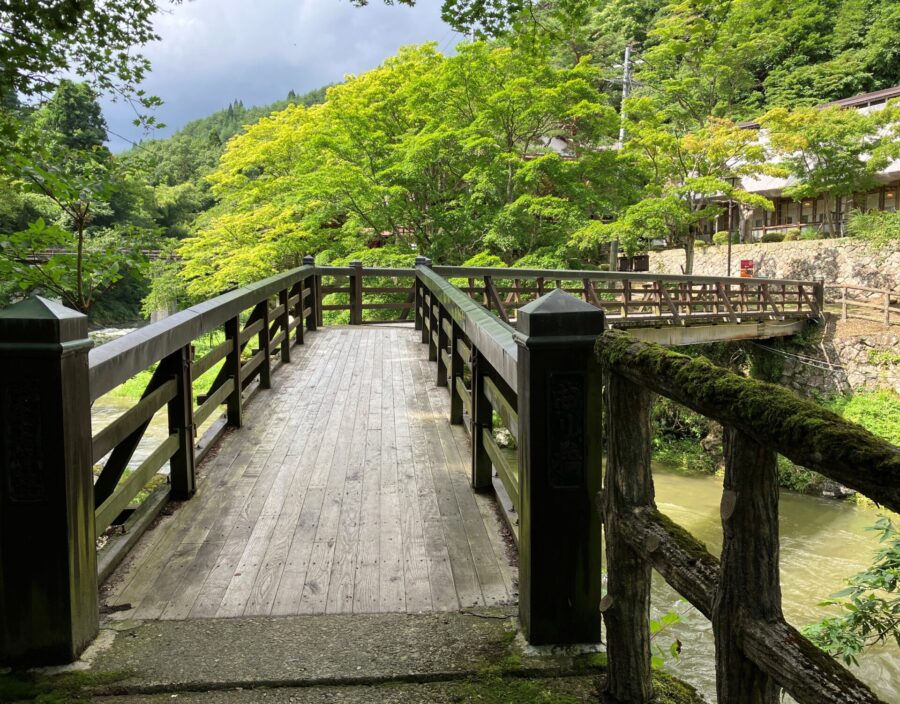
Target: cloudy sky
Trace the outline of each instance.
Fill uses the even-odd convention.
[[[154,113],[168,128],[154,133],[154,137],[169,135],[187,122],[222,108],[237,98],[247,106],[265,104],[285,97],[290,89],[300,93],[340,80],[344,75],[359,73],[376,66],[403,45],[435,40],[446,51],[461,39],[440,20],[440,0],[420,0],[415,8],[402,5],[387,6],[380,0],[372,0],[369,6],[357,9],[347,0],[194,0],[169,7],[155,22],[162,40],[145,48],[144,53],[152,60],[153,70],[143,86],[149,93],[161,97],[166,104]],[[110,130],[111,147],[117,151],[144,137],[142,130],[130,124],[135,115],[129,105],[106,102],[104,109]]]

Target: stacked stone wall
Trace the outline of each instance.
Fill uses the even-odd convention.
[[[741,259],[752,259],[757,275],[771,278],[808,280],[822,277],[827,283],[893,289],[900,288],[900,247],[892,249],[877,249],[862,241],[850,238],[732,245],[732,275],[737,275]],[[694,274],[705,276],[725,276],[727,268],[727,248],[724,244],[695,249]],[[650,272],[681,274],[685,260],[684,250],[677,249],[650,253]]]

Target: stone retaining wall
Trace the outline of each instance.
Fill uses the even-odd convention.
[[[737,275],[741,259],[753,259],[757,275],[772,278],[809,280],[823,277],[825,282],[877,288],[900,288],[900,249],[876,249],[865,243],[851,238],[732,245],[732,275]],[[695,249],[694,274],[707,276],[724,276],[727,268],[727,246],[713,245],[708,247]],[[650,272],[680,274],[685,261],[684,250],[678,249],[650,253]]]

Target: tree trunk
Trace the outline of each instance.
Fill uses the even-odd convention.
[[[686,256],[685,261],[684,274],[689,275],[693,273],[694,253],[694,242],[692,234],[684,243],[685,254]]]

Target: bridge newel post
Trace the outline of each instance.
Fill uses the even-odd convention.
[[[354,270],[351,276],[349,285],[350,291],[350,325],[358,325],[362,324],[362,301],[363,279],[363,263],[357,259],[348,264]]]
[[[193,415],[193,395],[191,365],[191,347],[181,347],[162,361],[176,378],[176,396],[168,402],[167,410],[170,434],[177,434],[179,438],[179,448],[170,459],[170,477],[172,498],[176,500],[186,500],[193,496],[196,490],[194,439],[195,431]]]
[[[234,388],[226,399],[226,411],[227,423],[233,427],[240,428],[242,424],[242,392],[240,335],[241,328],[239,315],[224,322],[226,339],[232,341],[232,347],[226,356],[224,365],[227,369],[228,376],[234,381]]]
[[[601,641],[601,523],[593,504],[602,483],[600,369],[592,354],[595,339],[604,329],[604,312],[558,289],[520,308],[517,318],[518,369],[517,400],[519,423],[518,465],[521,507],[519,533],[520,571],[520,618],[527,639],[533,644],[594,643]]]
[[[46,299],[34,297],[0,312],[0,434],[0,614],[0,664],[45,665],[74,661],[98,632],[97,564],[92,467],[92,441],[89,381],[87,317]]]
[[[306,303],[303,297],[303,292],[307,287],[308,281],[309,295],[309,303],[310,313],[306,321],[307,329],[313,331],[317,329],[317,324],[319,320],[321,308],[321,297],[320,293],[321,285],[321,277],[316,274],[301,282],[301,295],[300,308],[301,312],[305,309]],[[311,255],[306,255],[303,260],[304,266],[315,266],[315,258]]]

